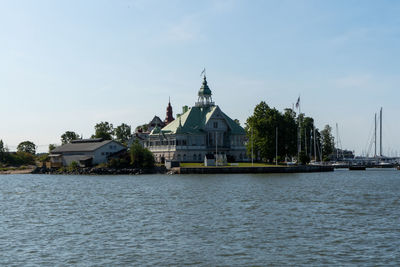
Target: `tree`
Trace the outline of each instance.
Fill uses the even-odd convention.
[[[4,158],[6,150],[5,149],[3,141],[0,139],[0,162],[4,162]]]
[[[237,119],[232,120],[238,125],[241,126],[240,123],[241,122]]]
[[[61,136],[61,141],[63,145],[69,143],[73,140],[79,139],[80,137],[79,135],[72,131],[67,131],[62,135]]]
[[[25,142],[21,142],[17,147],[17,151],[20,152],[24,152],[29,153],[33,155],[36,153],[36,146],[33,142],[29,141],[23,141]]]
[[[141,131],[146,132],[148,131],[148,124],[142,124],[144,125],[140,125],[135,128],[136,133],[137,132]]]
[[[291,157],[297,155],[297,134],[296,113],[291,109],[289,108],[284,110],[284,113],[282,118],[282,122],[278,129],[278,139],[279,149],[281,157]]]
[[[121,125],[116,128],[115,128],[114,132],[116,137],[116,140],[121,143],[126,144],[129,139],[131,136],[131,127],[128,125],[124,123],[121,124]]]
[[[293,147],[293,142],[295,145],[296,132],[296,124],[294,118],[295,115],[290,113],[288,110],[284,115],[274,108],[271,108],[263,101],[255,107],[253,115],[248,118],[246,124],[246,129],[249,140],[247,147],[248,153],[253,148],[256,158],[260,158],[262,160],[272,162],[276,154],[276,140],[277,138],[276,131],[278,127],[278,154],[279,158],[283,158],[294,150],[296,146]]]
[[[114,131],[113,124],[112,124],[108,122],[101,122],[95,125],[95,134],[91,136],[93,137],[91,138],[101,138],[105,140],[111,140],[113,139]]]
[[[328,161],[329,159],[329,154],[330,156],[333,152],[335,148],[334,145],[334,138],[332,134],[332,128],[328,125],[326,125],[324,129],[324,130],[321,131],[321,137],[322,153],[322,157],[324,161]]]
[[[140,145],[138,141],[137,141],[132,144],[132,145],[130,149],[131,161],[131,165],[136,168],[142,168],[149,169],[154,167],[155,160],[153,154],[148,149],[144,148]]]
[[[50,152],[56,148],[56,145],[54,144],[49,144],[49,153],[52,153]]]

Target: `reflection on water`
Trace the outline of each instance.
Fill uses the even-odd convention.
[[[97,265],[256,265],[321,264],[338,265],[348,264],[361,265],[395,265],[400,263],[400,223],[400,172],[395,170],[370,170],[361,172],[341,171],[330,173],[297,174],[199,175],[86,176],[12,175],[0,176],[1,219],[0,224],[0,265]]]

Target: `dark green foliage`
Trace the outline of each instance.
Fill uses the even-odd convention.
[[[35,163],[35,157],[31,153],[25,152],[15,152],[17,153],[9,152],[5,152],[4,155],[3,162],[5,165],[12,166],[30,165],[34,165]]]
[[[310,158],[308,154],[305,153],[305,151],[301,151],[299,154],[299,162],[303,165],[305,165],[310,162]]]
[[[251,146],[253,141],[254,155],[257,155],[257,159],[269,162],[272,162],[275,157],[276,149],[276,128],[278,128],[278,156],[281,158],[285,158],[285,156],[291,156],[295,154],[297,150],[296,145],[297,140],[296,138],[297,126],[295,120],[295,114],[292,110],[288,109],[283,114],[274,108],[272,109],[263,101],[255,107],[253,115],[248,118],[246,124],[247,135],[249,139],[247,147],[249,154],[251,154]]]
[[[130,166],[130,154],[127,152],[125,152],[117,158],[111,158],[107,164],[107,167],[112,168],[118,169],[121,168],[129,168]]]
[[[56,148],[56,145],[54,144],[49,144],[49,153]]]
[[[148,124],[142,124],[144,125],[140,125],[136,127],[135,131],[139,132],[137,131],[141,130],[144,132],[147,132],[148,130]]]
[[[329,155],[332,154],[335,148],[334,145],[334,138],[332,134],[332,128],[328,125],[326,125],[324,129],[324,130],[321,131],[321,135],[322,151],[322,156],[324,161],[329,161]]]
[[[68,165],[68,170],[71,171],[76,170],[80,167],[78,162],[74,161],[73,160],[69,166]]]
[[[6,150],[3,142],[0,138],[0,163],[4,162],[4,156],[6,152]]]
[[[149,169],[154,167],[155,162],[153,154],[147,149],[142,147],[137,141],[130,147],[131,165],[135,168],[142,168]]]
[[[24,152],[29,153],[33,155],[36,153],[36,146],[33,142],[29,141],[23,141],[25,142],[21,142],[17,147],[17,151],[20,152]]]
[[[271,108],[263,101],[255,107],[253,115],[247,119],[246,126],[247,136],[249,140],[247,147],[248,154],[251,156],[251,148],[253,144],[254,155],[255,159],[270,162],[274,161],[276,150],[276,130],[278,127],[278,158],[283,159],[290,157],[297,157],[298,151],[298,142],[301,143],[301,149],[304,153],[303,161],[310,162],[310,155],[314,155],[313,137],[314,122],[313,118],[305,117],[301,113],[297,118],[295,112],[291,109],[285,109],[284,114],[273,108]],[[320,135],[317,129],[315,131],[316,134],[317,150],[320,146]],[[318,157],[320,153],[316,153]],[[298,141],[300,137],[301,142]]]
[[[72,131],[67,131],[62,135],[61,136],[61,141],[63,145],[69,143],[73,140],[79,139],[80,137],[79,135]]]
[[[101,138],[105,140],[111,140],[113,139],[114,131],[113,124],[112,124],[108,122],[101,122],[95,125],[95,134],[91,136],[93,137],[91,138]]]
[[[121,124],[121,125],[116,128],[115,127],[114,134],[115,132],[116,141],[117,141],[123,144],[126,144],[129,139],[131,135],[131,127],[128,125],[124,123]]]
[[[37,156],[37,161],[41,162],[45,162],[50,160],[49,155],[48,153],[45,153]]]

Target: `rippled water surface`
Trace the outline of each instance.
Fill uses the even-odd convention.
[[[232,266],[255,265],[400,265],[400,170],[369,170],[365,171],[337,171],[330,173],[296,174],[196,175],[88,176],[20,175],[0,175],[0,265],[38,265],[43,266],[66,265],[90,265],[94,266],[115,265],[228,265]]]

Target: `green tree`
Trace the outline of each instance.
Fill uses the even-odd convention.
[[[91,136],[93,137],[91,138],[101,138],[105,140],[111,140],[113,139],[114,131],[113,124],[112,124],[108,122],[101,122],[95,125],[95,134]]]
[[[36,146],[33,142],[29,141],[23,141],[25,142],[21,142],[17,147],[17,151],[20,152],[24,152],[29,153],[33,155],[36,153]]]
[[[144,125],[140,125],[135,128],[136,133],[137,132],[141,130],[144,132],[147,132],[148,130],[148,124],[142,124]]]
[[[280,159],[285,158],[285,156],[291,155],[296,150],[296,130],[295,113],[290,110],[285,111],[284,115],[274,108],[271,108],[263,101],[255,107],[253,115],[248,118],[246,122],[246,130],[249,141],[247,145],[247,149],[250,155],[252,145],[253,145],[253,149],[257,159],[272,162],[276,154],[276,141],[278,141],[278,155]],[[278,136],[277,133],[277,128],[278,130]]]
[[[288,108],[284,110],[284,113],[282,117],[282,121],[279,125],[278,132],[279,155],[283,158],[290,157],[297,155],[297,131],[296,114],[293,110]]]
[[[128,125],[124,123],[123,122],[120,126],[116,127],[114,131],[116,138],[117,141],[125,145],[131,136],[131,127]]]
[[[80,137],[79,135],[72,131],[67,131],[62,135],[61,136],[61,141],[63,145],[69,143],[73,140],[79,139]]]
[[[49,153],[52,153],[50,152],[56,148],[56,145],[54,144],[49,144],[48,150],[49,148]]]
[[[131,161],[131,165],[136,168],[142,168],[149,169],[154,167],[155,160],[153,155],[148,149],[144,148],[137,141],[132,144],[132,145],[130,149]]]
[[[327,124],[321,132],[321,137],[322,153],[322,157],[324,161],[328,161],[329,159],[329,154],[330,156],[333,152],[335,148],[334,145],[334,138],[332,134],[332,128],[328,125]]]
[[[5,152],[6,152],[3,141],[0,139],[0,162],[4,162]]]
[[[240,121],[238,119],[234,119],[234,121],[237,125],[241,126],[240,123]]]

